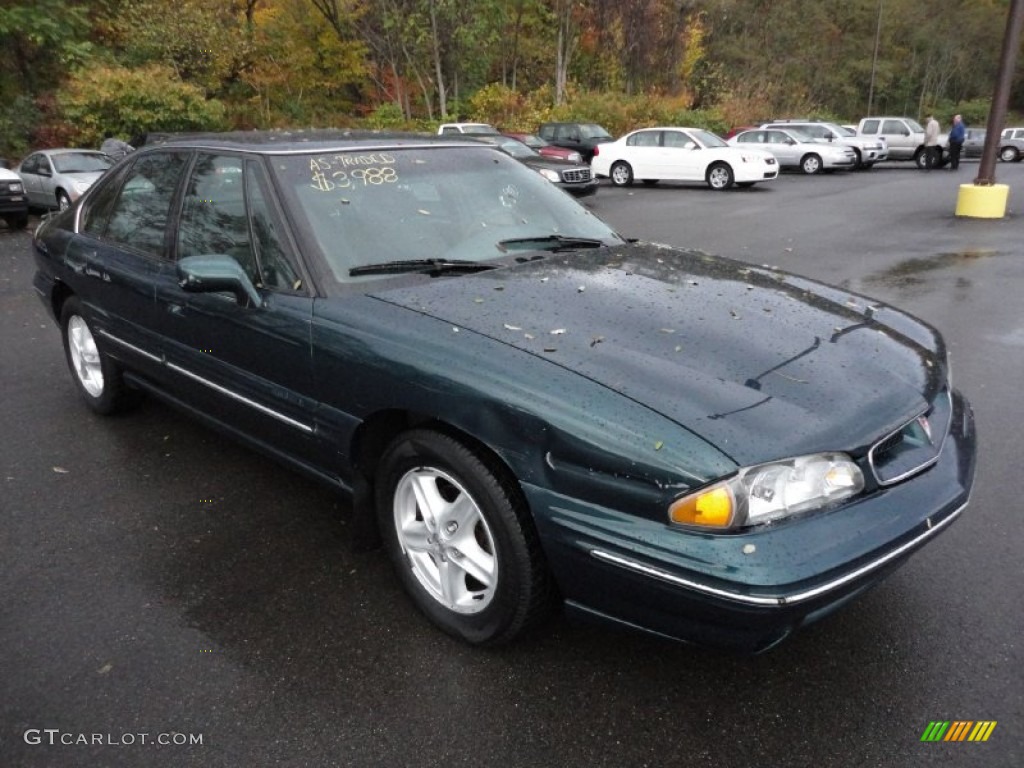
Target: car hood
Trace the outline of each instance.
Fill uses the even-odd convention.
[[[87,172],[66,172],[57,175],[73,181],[76,183],[90,185],[100,178],[106,171],[91,171]]]
[[[415,286],[380,290],[369,295],[543,358],[639,402],[709,441],[742,465],[824,450],[861,450],[925,410],[946,381],[945,349],[932,328],[890,307],[792,275],[703,254],[645,243],[565,254],[551,254],[510,267],[463,277],[435,278]],[[510,360],[509,376],[516,376],[514,361]]]
[[[569,170],[589,170],[589,166],[583,163],[555,157],[539,155],[539,153],[535,155],[516,158],[521,162],[534,169],[544,169],[553,170],[560,173]]]

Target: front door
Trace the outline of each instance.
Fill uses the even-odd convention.
[[[230,154],[198,153],[185,186],[173,252],[174,262],[168,262],[155,290],[158,322],[170,375],[176,378],[175,389],[187,392],[191,401],[226,427],[262,444],[267,451],[314,466],[321,465],[323,455],[315,424],[310,337],[313,297],[292,250],[261,161]],[[254,306],[228,293],[187,293],[179,284],[176,261],[188,256],[227,256],[239,263],[261,300]]]

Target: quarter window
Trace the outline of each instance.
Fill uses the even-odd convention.
[[[253,241],[256,249],[258,265],[262,283],[266,288],[296,291],[302,289],[302,282],[288,257],[283,229],[271,205],[268,180],[262,167],[253,161],[246,164],[246,184],[248,195]]]
[[[626,143],[632,146],[643,147],[655,147],[659,146],[660,131],[643,131],[632,135]]]

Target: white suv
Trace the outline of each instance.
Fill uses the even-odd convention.
[[[761,128],[774,127],[794,128],[812,137],[852,148],[856,155],[856,168],[869,169],[876,163],[887,159],[889,152],[885,139],[881,137],[858,136],[856,132],[832,122],[812,120],[779,120],[764,124]]]

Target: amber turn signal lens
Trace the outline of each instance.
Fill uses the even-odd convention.
[[[734,501],[731,491],[725,486],[718,486],[702,492],[686,497],[675,502],[670,506],[669,515],[671,521],[680,524],[723,528],[729,526],[733,519],[734,511]]]

